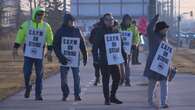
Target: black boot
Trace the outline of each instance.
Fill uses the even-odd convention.
[[[42,101],[43,99],[41,95],[39,95],[35,97],[35,100],[38,101]]]
[[[100,83],[100,79],[98,78],[97,78],[94,83],[94,86],[96,86]]]
[[[125,86],[130,87],[131,87],[130,81],[126,81],[125,84]]]
[[[112,96],[110,98],[110,102],[117,104],[121,104],[124,103],[116,98],[117,97]]]
[[[30,85],[27,87],[26,88],[24,96],[25,98],[29,98],[30,97],[30,93],[32,89],[32,85]]]
[[[67,101],[67,96],[63,96],[62,99],[62,101]]]
[[[110,100],[105,100],[105,105],[111,105]]]
[[[81,101],[82,100],[80,96],[75,96],[75,101]]]

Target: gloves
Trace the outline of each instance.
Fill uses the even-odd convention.
[[[12,54],[14,61],[16,57],[19,56],[18,51],[18,49],[17,48],[13,48]]]
[[[48,62],[52,62],[52,51],[48,51],[45,56],[46,57],[47,57]]]
[[[84,57],[83,60],[83,65],[86,66],[87,62],[87,57]]]
[[[60,58],[59,61],[62,65],[66,65],[67,64],[69,60],[65,57],[64,56]]]
[[[156,15],[155,15],[154,19],[153,17],[154,21],[158,21],[159,19],[159,14],[158,14]]]

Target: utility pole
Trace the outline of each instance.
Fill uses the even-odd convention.
[[[29,0],[30,6],[30,15],[32,15],[32,0]]]
[[[2,19],[3,7],[3,2],[4,1],[0,0],[0,32],[1,34],[2,26]]]
[[[171,2],[170,5],[170,21],[171,29],[171,33],[173,33],[174,28],[175,30],[174,25],[174,0],[169,1]]]
[[[171,10],[170,14],[171,18],[171,23],[173,21],[174,17],[174,0],[171,0],[170,6],[171,4],[171,9],[169,10]]]
[[[17,10],[16,15],[16,27],[18,28],[20,24],[20,15],[21,13],[20,14],[21,10],[20,4],[22,2],[19,0],[17,0],[17,2],[16,9],[17,7],[16,12]]]
[[[36,0],[34,0],[34,7],[35,9],[37,5],[36,4]]]
[[[178,32],[177,36],[178,34],[177,39],[177,48],[179,46],[180,42],[179,43],[180,39],[179,41],[180,37],[180,29],[181,15],[181,10],[180,12],[181,5],[180,7],[181,3],[180,5],[180,0],[178,0],[179,4],[178,2]]]
[[[70,13],[71,11],[71,0],[64,0],[64,12],[66,13]]]
[[[148,6],[149,10],[148,15],[150,21],[156,14],[156,6],[157,0],[149,0],[149,8]]]

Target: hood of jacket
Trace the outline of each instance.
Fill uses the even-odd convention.
[[[39,7],[39,6],[35,8],[32,13],[32,21],[35,21],[37,13],[40,12],[45,12],[45,9],[41,7]]]

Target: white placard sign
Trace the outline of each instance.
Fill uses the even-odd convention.
[[[158,48],[157,52],[154,58],[150,68],[151,70],[156,72],[166,77],[167,77],[170,64],[172,63],[172,59],[174,50],[172,46],[169,44],[163,41]]]
[[[62,66],[73,67],[78,67],[79,65],[79,63],[80,59],[79,61],[80,47],[79,49],[80,43],[80,38],[68,37],[62,37],[61,47],[61,51],[64,56],[69,60],[67,64],[68,65],[64,65]]]
[[[126,31],[121,31],[121,35],[123,43],[123,47],[126,53],[129,55],[131,54],[132,38],[132,32]]]
[[[108,65],[111,65],[120,64],[124,62],[122,54],[121,45],[121,40],[120,33],[117,33],[113,34],[107,34],[104,36],[105,40],[106,49],[107,59]]]
[[[43,50],[45,42],[45,29],[34,29],[34,28],[30,26],[30,27],[27,34],[26,43],[24,44],[26,44],[24,56],[32,58],[41,59],[43,59]]]

